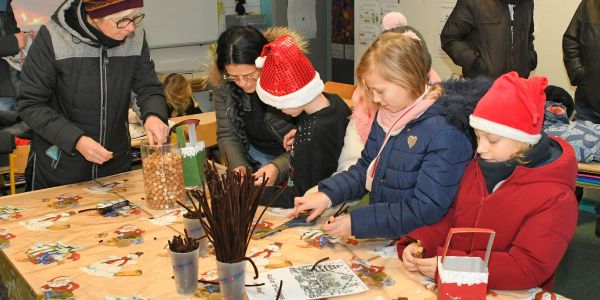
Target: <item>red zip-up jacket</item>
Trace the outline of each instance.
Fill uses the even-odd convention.
[[[553,275],[567,248],[575,232],[577,222],[578,208],[574,193],[577,170],[577,164],[572,147],[561,138],[551,137],[557,143],[550,143],[562,147],[562,155],[548,164],[533,168],[518,166],[510,177],[492,193],[488,193],[484,179],[476,158],[470,162],[463,176],[455,201],[443,219],[436,224],[419,228],[409,233],[410,237],[422,241],[424,248],[424,258],[442,255],[443,245],[451,227],[466,227],[489,228],[496,232],[489,263],[488,289],[516,290],[539,287],[550,289],[554,283]],[[482,234],[454,234],[447,256],[475,256],[484,257],[489,236]],[[405,243],[398,243],[398,253],[401,258]]]

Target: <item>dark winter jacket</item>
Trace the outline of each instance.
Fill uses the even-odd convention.
[[[63,3],[48,22],[41,27],[35,40],[30,49],[23,69],[21,91],[17,99],[17,105],[21,118],[33,129],[32,150],[28,167],[33,177],[33,189],[37,189],[88,180],[129,170],[131,157],[127,121],[128,109],[132,90],[138,95],[137,102],[141,112],[141,119],[145,120],[149,115],[156,115],[166,123],[167,117],[166,101],[162,92],[162,85],[156,75],[142,28],[136,28],[135,33],[114,47],[108,48],[89,35],[83,36],[67,24],[67,18],[76,18],[82,25],[85,18],[81,0],[68,0]],[[92,138],[113,154],[113,158],[101,165],[91,163],[75,150],[76,142],[84,135]],[[53,160],[46,152],[53,144],[59,148],[57,159]]]
[[[566,31],[563,36],[563,59],[571,84],[578,87],[575,94],[575,102],[582,103],[590,106],[596,114],[600,115],[600,98],[598,98],[599,90],[598,85],[600,81],[600,1],[596,0],[583,0],[577,9]]]
[[[18,42],[14,34],[20,32],[15,19],[11,5],[12,0],[7,5],[7,10],[3,12],[0,10],[0,57],[11,56],[18,54],[19,52]],[[6,60],[0,59],[0,97],[16,97],[16,92],[12,82],[10,67]]]
[[[395,238],[421,226],[435,223],[443,217],[453,200],[465,167],[473,156],[473,144],[469,138],[472,134],[468,124],[468,116],[473,110],[476,103],[489,88],[491,82],[483,79],[463,81],[451,81],[443,84],[448,94],[440,98],[418,118],[408,123],[398,135],[390,137],[381,154],[372,183],[369,206],[356,209],[351,212],[352,234],[358,238],[381,237]],[[319,191],[325,193],[335,205],[347,200],[359,198],[367,192],[365,185],[367,167],[377,155],[385,136],[385,132],[375,119],[364,149],[358,162],[347,171],[335,175],[319,183]],[[407,142],[409,137],[417,142],[412,146]]]
[[[462,68],[463,76],[469,78],[473,78],[477,76],[488,76],[493,79],[510,71],[517,71],[521,77],[528,77],[530,73],[537,66],[537,55],[533,47],[534,33],[533,13],[534,5],[533,0],[458,0],[454,9],[448,18],[440,36],[443,50],[449,55],[453,62]],[[514,8],[514,21],[512,27],[508,3],[517,4]],[[511,27],[514,35],[511,40]]]
[[[577,166],[572,147],[560,138],[551,138],[548,148],[553,152],[559,151],[557,157],[552,156],[544,165],[533,167],[517,166],[513,173],[498,187],[492,193],[488,192],[482,170],[476,158],[472,160],[466,170],[454,203],[444,218],[436,224],[419,228],[408,234],[413,238],[421,240],[424,248],[424,257],[432,257],[441,254],[450,227],[463,227],[489,228],[496,232],[489,261],[489,275],[488,288],[504,290],[521,290],[540,286],[547,289],[552,289],[553,275],[567,248],[575,232],[577,221],[577,202],[574,195]],[[484,257],[488,239],[486,235],[459,235],[454,238],[448,255],[461,256]],[[399,242],[398,249],[401,258],[404,246]]]
[[[294,198],[302,195],[321,180],[330,176],[336,171],[338,159],[344,145],[344,138],[351,111],[347,105],[338,95],[323,93],[330,101],[330,105],[312,114],[301,114],[298,118],[298,130],[295,137],[291,157],[290,179],[285,190],[272,206],[290,208],[294,208]],[[278,193],[278,188],[268,188],[263,196],[261,204],[269,204],[274,193]]]
[[[238,110],[243,109],[247,113],[252,113],[250,101],[253,101],[250,97],[255,97],[254,101],[261,101],[255,93],[251,94],[247,94],[240,89],[235,83],[226,83],[213,93],[213,97],[215,108],[217,123],[217,136],[219,148],[221,152],[226,153],[228,166],[231,168],[235,168],[239,166],[247,166],[253,169],[258,168],[257,162],[252,159],[249,155],[248,150],[252,141],[248,140],[246,133],[241,125],[241,118]],[[295,128],[291,118],[280,111],[270,106],[266,106],[266,110],[264,118],[264,126],[273,136],[273,138],[281,148],[281,154],[272,161],[279,170],[279,181],[287,176],[289,167],[289,155],[283,147],[283,138],[291,129]]]

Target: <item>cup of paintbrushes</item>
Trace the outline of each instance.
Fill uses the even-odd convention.
[[[245,271],[246,261],[243,261],[235,263],[225,263],[217,261],[217,267],[219,279],[219,283],[221,296],[221,299],[227,300],[232,299],[230,300],[244,299],[245,291]]]
[[[186,232],[186,237],[174,236],[172,240],[169,241],[169,249],[174,276],[176,290],[178,294],[185,296],[191,296],[196,292],[198,285],[198,256],[199,244],[194,238],[189,237]]]
[[[190,237],[198,241],[199,245],[199,254],[202,258],[207,255],[208,240],[206,236],[205,231],[200,221],[201,212],[197,211],[187,211],[183,216],[184,227]]]

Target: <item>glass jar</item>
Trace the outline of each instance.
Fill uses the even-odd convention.
[[[154,209],[168,209],[178,207],[177,201],[183,203],[185,200],[185,191],[183,175],[183,168],[181,151],[176,145],[166,144],[158,146],[152,146],[145,142],[141,147],[144,184],[146,196],[146,203],[149,208]]]

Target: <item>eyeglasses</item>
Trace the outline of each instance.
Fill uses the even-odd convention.
[[[230,75],[224,74],[223,77],[224,80],[229,81],[240,82],[242,78],[243,79],[248,82],[253,82],[257,81],[258,77],[257,75],[258,69],[256,69],[252,72],[244,75]]]
[[[125,17],[117,21],[112,21],[116,23],[116,27],[120,29],[127,27],[128,25],[132,23],[135,25],[137,25],[144,19],[145,15],[146,14],[142,13],[132,18],[126,17]]]

